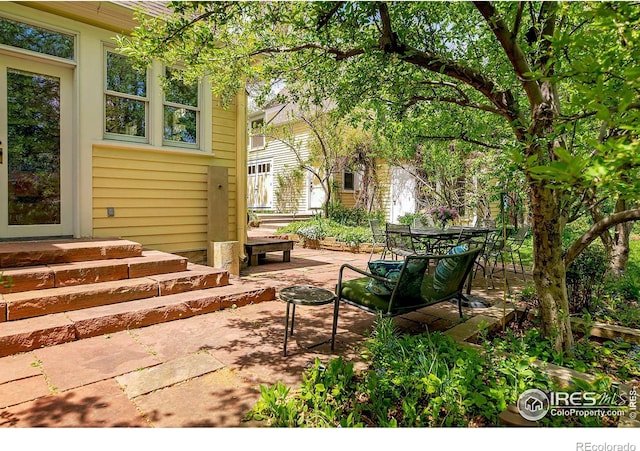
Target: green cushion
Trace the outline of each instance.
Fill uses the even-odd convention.
[[[435,269],[434,274],[433,286],[436,291],[445,291],[445,290],[451,279],[452,275],[462,260],[459,258],[447,258],[439,261],[439,262]],[[467,252],[466,246],[462,245],[457,245],[448,252],[448,255],[452,255]]]
[[[401,269],[403,265],[403,261],[389,260],[373,260],[368,263],[369,272],[375,275],[381,276],[393,280],[397,280],[400,274]],[[370,278],[366,288],[370,292],[376,295],[383,296],[390,296],[395,286],[395,283],[393,284]]]
[[[367,288],[370,278],[368,277],[364,277],[355,279],[347,281],[343,281],[340,296],[342,298],[376,310],[388,311],[390,296],[379,296],[369,291]]]

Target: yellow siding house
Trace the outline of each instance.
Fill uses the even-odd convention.
[[[0,2],[0,185],[0,239],[47,237],[119,237],[134,240],[149,248],[186,255],[201,262],[211,241],[239,241],[241,248],[246,236],[246,95],[242,91],[229,108],[223,109],[212,96],[206,79],[188,89],[189,96],[179,96],[161,87],[158,76],[178,68],[168,68],[157,62],[144,73],[135,73],[127,58],[117,52],[113,38],[118,34],[127,33],[134,27],[133,8],[142,3],[151,15],[162,11],[161,2],[34,2]],[[185,93],[184,86],[176,88],[175,93]]]

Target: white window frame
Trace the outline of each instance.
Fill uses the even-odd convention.
[[[353,170],[349,168],[344,168],[342,175],[342,184],[343,192],[354,192],[358,190],[358,182],[359,178],[358,176],[358,172]],[[351,176],[353,187],[347,187],[346,184],[347,174],[351,174]]]
[[[254,135],[253,132],[254,128],[253,124],[260,121],[263,123],[260,127],[264,127],[266,122],[265,115],[260,115],[249,119],[248,129],[249,131],[249,150],[256,150],[263,149],[266,145],[266,136],[263,134],[258,134]],[[254,145],[254,138],[261,138],[262,140],[261,145]]]
[[[150,131],[151,129],[149,121],[151,104],[150,103],[150,92],[151,88],[149,82],[150,78],[149,69],[146,70],[146,97],[113,91],[107,89],[107,54],[110,52],[116,54],[123,55],[117,51],[113,46],[104,45],[103,48],[103,113],[103,121],[102,125],[103,133],[105,139],[142,143],[150,143]],[[145,117],[144,136],[139,136],[107,132],[106,129],[106,99],[108,95],[132,100],[144,102],[145,108]]]
[[[202,140],[203,129],[201,105],[202,105],[202,82],[199,82],[197,86],[197,105],[195,106],[181,104],[167,101],[163,89],[162,96],[162,145],[169,147],[177,147],[193,149],[200,149]],[[192,143],[169,140],[164,137],[164,117],[165,107],[171,107],[193,111],[196,113],[196,142]],[[163,66],[163,75],[166,75],[167,69],[182,70],[180,67],[175,67]]]
[[[102,136],[104,140],[115,142],[145,144],[150,145],[155,148],[170,151],[181,151],[213,154],[212,141],[214,125],[212,119],[213,110],[212,106],[213,100],[208,77],[203,77],[198,83],[198,122],[196,143],[185,143],[164,139],[164,105],[180,107],[193,107],[169,102],[165,102],[164,90],[162,88],[162,82],[158,74],[166,74],[166,66],[155,60],[146,70],[147,90],[145,99],[145,127],[146,137],[142,137],[106,132],[106,112],[105,103],[107,94],[123,96],[123,93],[115,93],[106,90],[106,56],[108,51],[119,53],[114,45],[103,40],[103,53],[102,57],[103,71],[102,118]],[[136,100],[143,100],[138,96],[129,96]]]
[[[69,36],[73,38],[73,58],[71,59],[61,57],[40,52],[12,46],[4,44],[0,44],[0,54],[7,52],[11,55],[14,54],[21,54],[28,58],[35,58],[39,61],[44,59],[52,63],[57,63],[64,66],[76,66],[77,62],[78,48],[78,33],[46,23],[7,13],[3,11],[1,16],[6,19],[27,25],[48,30],[52,32]]]

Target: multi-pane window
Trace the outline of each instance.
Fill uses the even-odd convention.
[[[105,112],[105,132],[107,136],[112,137],[122,136],[131,139],[144,141],[147,136],[147,111],[148,107],[147,80],[146,71],[139,71],[135,70],[130,59],[123,55],[107,49],[106,54]]]
[[[267,174],[271,172],[271,163],[260,163],[256,164],[250,164],[248,167],[248,175],[265,174]]]
[[[262,131],[264,124],[264,118],[256,119],[250,122],[250,129],[251,133],[250,138],[250,149],[258,149],[264,147],[265,143],[265,139],[264,135]]]
[[[16,21],[6,18],[0,17],[0,44],[6,45],[61,58],[69,60],[74,60],[74,45],[75,41],[74,36],[67,34],[24,23]]]
[[[181,80],[173,77],[176,73],[176,69],[166,68],[166,78],[164,86],[164,92],[163,115],[164,119],[163,126],[163,143],[170,145],[178,145],[197,146],[199,140],[198,135],[200,118],[199,101],[199,93],[197,84],[188,84]]]

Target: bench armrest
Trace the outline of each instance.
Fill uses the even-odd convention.
[[[388,283],[394,285],[396,284],[397,280],[390,279],[377,275],[373,274],[349,264],[343,264],[340,268],[339,272],[339,276],[336,291],[336,296],[340,297],[343,274],[346,269],[347,269],[365,276],[375,279],[379,281]]]

